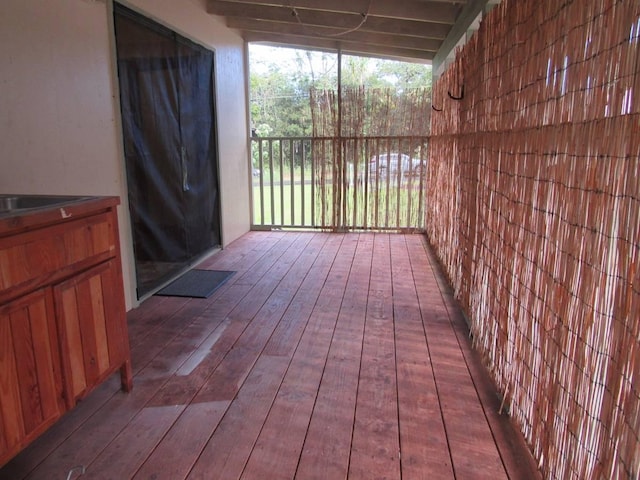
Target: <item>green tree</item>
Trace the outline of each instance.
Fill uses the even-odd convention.
[[[414,63],[391,61],[380,61],[377,70],[380,75],[390,80],[397,88],[402,90],[420,88],[431,88],[432,83],[431,66]]]
[[[250,109],[252,126],[259,135],[282,136],[311,136],[312,125],[309,98],[310,89],[314,84],[318,88],[335,88],[337,75],[336,56],[323,52],[277,48],[266,49],[250,45]]]
[[[321,90],[337,88],[337,54],[285,48],[265,47],[257,45],[250,45],[250,111],[253,127],[260,136],[309,136],[312,130],[309,94],[311,87]],[[431,88],[431,67],[426,65],[363,57],[344,55],[342,59],[342,87],[396,88],[401,92],[417,88]]]
[[[310,113],[304,112],[308,102],[308,90],[306,86],[302,86],[291,80],[291,76],[280,70],[273,64],[266,73],[258,75],[252,74],[250,80],[250,109],[253,126],[259,133],[277,136],[298,136],[307,134]]]

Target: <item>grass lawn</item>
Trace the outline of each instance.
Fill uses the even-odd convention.
[[[314,226],[312,219],[312,184],[304,184],[304,193],[301,184],[286,185],[277,185],[273,187],[265,185],[262,191],[264,201],[261,201],[261,190],[259,186],[253,185],[253,216],[255,225],[300,226]],[[302,214],[304,211],[304,219]]]
[[[316,227],[324,225],[328,227],[333,223],[333,192],[329,185],[323,192],[316,187],[312,193],[312,183],[306,183],[303,187],[299,182],[292,185],[288,184],[282,185],[276,184],[272,187],[265,184],[262,190],[258,184],[253,186],[253,225],[271,226]],[[414,186],[410,189],[405,186],[401,188],[391,187],[387,190],[385,186],[379,185],[378,191],[373,184],[365,197],[362,185],[358,185],[357,189],[351,188],[346,189],[346,198],[341,204],[346,213],[346,220],[338,222],[349,227],[362,228],[422,228],[424,207],[418,188]],[[324,221],[321,213],[324,207]]]

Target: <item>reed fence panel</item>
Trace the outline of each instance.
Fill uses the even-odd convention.
[[[434,86],[427,191],[426,231],[467,313],[476,346],[481,350],[515,422],[520,426],[546,478],[638,478],[640,474],[640,73],[640,2],[628,0],[505,0],[482,21],[480,30],[457,53],[456,59]]]

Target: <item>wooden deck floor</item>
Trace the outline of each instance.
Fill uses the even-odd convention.
[[[530,456],[506,416],[498,415],[499,402],[476,354],[470,348],[466,326],[420,235],[251,232],[198,267],[237,271],[230,281],[207,300],[154,296],[129,314],[135,388],[129,395],[118,391],[118,378],[114,375],[44,435],[0,471],[0,479],[65,479],[72,466],[86,466],[85,479],[324,479],[536,479]]]

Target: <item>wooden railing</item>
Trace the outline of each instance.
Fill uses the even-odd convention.
[[[427,164],[427,137],[393,137],[255,137],[251,139],[253,171],[252,182],[253,207],[252,212],[252,228],[257,229],[317,229],[343,231],[358,230],[373,230],[420,231],[424,229],[425,197],[424,193]]]

